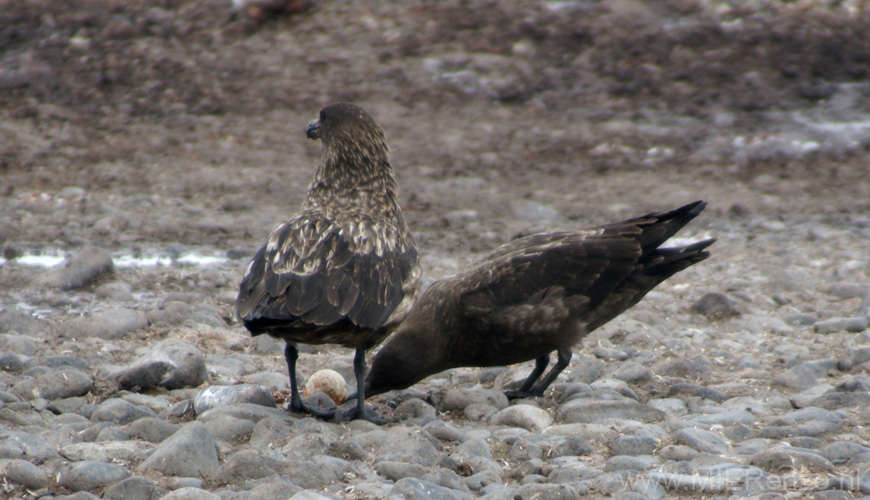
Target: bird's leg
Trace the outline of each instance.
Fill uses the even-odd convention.
[[[381,425],[392,422],[393,420],[383,418],[368,411],[365,406],[365,383],[364,381],[366,368],[365,349],[356,349],[353,366],[354,366],[354,372],[357,384],[357,393],[351,396],[356,396],[356,406],[340,417],[344,421],[361,418],[376,424]]]
[[[535,367],[519,389],[515,391],[506,391],[505,394],[509,399],[518,399],[532,396],[536,394],[529,392],[533,385],[542,374],[549,363],[549,354],[535,359]]]
[[[572,356],[572,352],[566,349],[557,351],[557,362],[541,381],[532,388],[529,392],[537,396],[543,396],[544,392],[557,377],[568,365]]]
[[[336,411],[332,410],[322,410],[310,407],[303,403],[299,393],[297,381],[296,364],[298,357],[298,350],[292,343],[287,342],[285,348],[285,359],[287,363],[291,385],[291,398],[290,409],[294,411],[307,413],[321,418],[328,419],[333,417]]]

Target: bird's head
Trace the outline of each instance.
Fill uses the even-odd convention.
[[[320,112],[318,117],[308,123],[306,130],[307,137],[314,140],[319,139],[324,142],[324,146],[328,148],[332,146],[345,147],[351,146],[387,149],[384,130],[370,114],[360,107],[350,103],[338,102],[326,106]]]

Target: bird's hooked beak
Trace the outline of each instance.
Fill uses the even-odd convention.
[[[314,119],[307,124],[306,131],[306,136],[310,139],[317,140],[315,139],[320,139],[320,124],[319,119]]]

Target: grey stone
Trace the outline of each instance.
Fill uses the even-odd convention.
[[[52,446],[48,445],[43,439],[34,435],[23,432],[9,431],[7,432],[0,432],[0,459],[22,459],[32,463],[39,464],[47,460],[60,458]]]
[[[422,482],[427,482],[431,483],[454,490],[463,491],[469,491],[469,489],[464,483],[462,477],[450,470],[440,467],[439,467],[427,472],[424,476],[420,478]]]
[[[222,500],[220,496],[200,488],[190,487],[184,487],[175,490],[162,497],[161,500]]]
[[[185,425],[171,437],[162,442],[146,460],[138,466],[141,471],[156,470],[167,475],[186,476],[197,476],[212,477],[218,468],[217,444],[201,422],[192,422]]]
[[[220,465],[217,473],[215,476],[221,484],[238,484],[248,481],[275,475],[277,472],[273,465],[273,461],[255,450],[240,450],[227,457],[224,463]]]
[[[563,405],[557,410],[556,417],[559,421],[571,423],[593,423],[612,418],[636,420],[644,422],[654,422],[662,420],[665,416],[664,412],[634,401],[599,401],[573,400]]]
[[[758,431],[758,437],[777,439],[794,436],[814,436],[838,429],[842,424],[843,417],[832,411],[814,407],[808,407],[785,414],[775,419]]]
[[[146,354],[127,367],[115,371],[110,375],[117,380],[122,387],[128,389],[137,387],[141,389],[160,386],[170,389],[176,389],[186,387],[195,387],[203,383],[207,377],[207,372],[204,355],[194,346],[182,340],[174,339],[167,339],[157,344]]]
[[[709,477],[696,475],[682,474],[677,474],[662,472],[648,472],[646,476],[657,482],[667,490],[686,492],[711,494],[724,493],[728,491],[736,485],[737,481],[733,479],[721,477]]]
[[[695,428],[686,428],[678,431],[673,435],[677,443],[692,447],[698,451],[720,455],[725,455],[730,454],[730,448],[729,443],[717,435],[709,431]]]
[[[464,441],[466,437],[465,433],[460,429],[448,423],[438,420],[427,423],[424,427],[433,437],[445,441]]]
[[[681,461],[688,461],[693,459],[699,452],[694,449],[687,446],[679,445],[667,445],[660,450],[658,456],[664,460]]]
[[[813,326],[815,332],[822,334],[830,334],[844,331],[856,333],[868,329],[868,318],[864,316],[858,316],[856,317],[836,317],[821,321],[816,322]]]
[[[252,384],[241,384],[230,386],[210,386],[200,391],[193,400],[195,412],[200,415],[213,408],[226,405],[250,403],[275,408],[275,403],[274,398],[270,392],[260,385]]]
[[[817,407],[830,410],[842,408],[862,408],[870,406],[870,391],[863,391],[861,392],[830,392],[809,400],[806,404],[811,407]]]
[[[502,477],[501,474],[490,471],[485,471],[473,474],[465,478],[463,482],[470,490],[477,492],[491,485],[501,485],[502,481]]]
[[[402,420],[405,424],[424,425],[437,420],[436,409],[432,406],[419,398],[414,398],[402,402],[395,410],[394,415]]]
[[[345,473],[343,467],[328,459],[337,460],[332,457],[324,457],[315,457],[309,460],[286,460],[280,463],[280,473],[291,479],[301,487],[305,489],[318,488],[334,483],[342,481]]]
[[[576,436],[569,436],[560,442],[556,447],[551,450],[551,454],[557,457],[572,456],[580,456],[592,454],[593,449],[587,440],[582,437]]]
[[[239,443],[247,440],[253,432],[255,425],[252,421],[228,416],[218,419],[211,419],[204,424],[211,436],[217,439]]]
[[[677,377],[695,380],[703,379],[712,371],[712,364],[706,357],[698,355],[699,356],[677,358],[666,362],[658,368],[658,373],[665,376]]]
[[[659,440],[652,437],[620,436],[611,445],[611,450],[614,455],[625,455],[629,456],[646,455],[652,455],[659,444]]]
[[[58,369],[66,367],[74,368],[86,372],[90,371],[90,366],[86,361],[78,357],[66,355],[52,355],[50,356],[36,356],[29,359],[26,363],[27,368],[40,367],[45,367],[53,369]]]
[[[457,453],[466,453],[470,455],[479,456],[487,458],[492,458],[492,452],[488,443],[484,439],[478,438],[473,438],[465,441],[458,446],[455,451]]]
[[[826,458],[817,454],[804,451],[792,447],[784,446],[764,450],[753,455],[750,459],[750,464],[774,473],[793,470],[801,470],[805,469],[811,472],[833,472],[835,469],[833,464]]]
[[[302,433],[292,437],[282,449],[282,451],[287,451],[298,457],[322,455],[326,455],[338,439],[334,433],[325,431],[318,431],[318,429],[302,429]]]
[[[65,457],[72,461],[88,461],[107,462],[132,461],[144,451],[152,448],[148,444],[137,441],[110,441],[106,442],[90,442],[74,443],[60,447],[60,453]]]
[[[510,457],[516,460],[527,461],[536,459],[540,459],[543,455],[542,447],[534,443],[522,439],[518,439],[512,444],[508,454]]]
[[[543,409],[533,406],[525,404],[518,404],[498,411],[489,418],[490,425],[503,425],[523,428],[533,432],[540,432],[552,423],[552,417]]]
[[[560,219],[560,215],[557,211],[550,207],[528,199],[511,200],[510,206],[513,215],[520,219],[531,222],[554,221]]]
[[[217,407],[199,416],[199,421],[206,422],[211,419],[220,418],[225,415],[231,416],[237,418],[250,420],[256,423],[265,418],[270,418],[282,421],[292,422],[294,419],[285,412],[276,408],[271,408],[263,406],[246,403]]]
[[[520,486],[516,491],[516,495],[512,498],[533,499],[562,500],[578,500],[581,494],[585,495],[586,491],[581,484],[527,484]],[[582,493],[577,489],[583,489]]]
[[[374,470],[379,474],[391,480],[395,481],[407,477],[422,478],[429,470],[421,465],[416,464],[392,461],[380,461],[374,464]]]
[[[24,368],[24,363],[20,357],[12,352],[0,351],[0,370],[8,372],[21,372]]]
[[[862,453],[866,453],[870,452],[870,448],[861,444],[847,441],[837,441],[839,442],[832,443],[822,448],[820,451],[822,455],[834,464],[841,464],[845,463],[854,456]]]
[[[94,385],[94,381],[91,376],[75,368],[66,367],[37,376],[29,380],[21,380],[13,386],[13,391],[24,399],[43,398],[47,400],[51,400],[82,396],[90,392]]]
[[[704,295],[692,305],[692,310],[697,313],[705,316],[710,319],[715,320],[724,319],[729,317],[738,316],[740,313],[733,300],[723,293],[717,292],[709,292]]]
[[[37,466],[25,460],[17,459],[0,459],[0,477],[2,477],[10,482],[23,486],[32,490],[36,490],[45,487],[48,481],[47,475]]]
[[[695,396],[717,402],[721,402],[727,400],[728,396],[719,390],[695,384],[680,382],[670,387],[666,396],[668,398],[686,394],[687,395]]]
[[[816,385],[816,374],[809,368],[802,364],[790,368],[773,377],[772,384],[782,386],[796,390],[804,390]]]
[[[397,481],[391,489],[389,494],[400,497],[406,500],[460,500],[461,497],[451,490],[441,486],[415,478],[406,477]]]
[[[626,363],[614,372],[612,377],[628,383],[634,383],[647,381],[652,379],[653,373],[646,367],[637,363]]]
[[[32,315],[26,312],[13,307],[8,307],[0,311],[0,332],[5,334],[8,332],[16,332],[21,335],[0,335],[0,348],[20,354],[27,355],[33,355],[36,350],[36,344],[31,340],[27,339],[24,335],[34,335],[45,329],[43,323]]]
[[[59,331],[62,336],[70,338],[95,337],[110,340],[119,339],[128,333],[147,327],[148,323],[145,313],[132,309],[121,307],[92,312],[83,316],[79,316],[68,320],[59,326]]]
[[[62,475],[59,484],[68,488],[74,491],[91,491],[105,486],[114,484],[129,477],[132,474],[123,466],[118,464],[88,461],[74,463],[68,472]]]
[[[573,381],[589,384],[595,381],[601,374],[605,367],[605,363],[596,357],[586,354],[574,355],[578,358],[575,364],[569,375],[569,379]]]
[[[303,490],[292,495],[288,500],[333,500],[333,498],[319,493],[313,490]]]
[[[248,490],[241,491],[237,495],[227,499],[226,495],[221,497],[224,500],[270,500],[290,498],[295,494],[303,490],[297,485],[285,479],[280,481],[272,482],[268,482],[255,486]]]
[[[603,470],[606,472],[620,471],[625,470],[641,471],[645,470],[651,466],[658,463],[653,457],[647,455],[643,456],[635,456],[617,455],[608,459],[606,462]]]
[[[112,281],[114,282],[105,283],[99,286],[95,290],[95,294],[99,297],[105,299],[122,302],[135,300],[131,290],[131,286],[127,283],[120,281]]]
[[[41,285],[69,290],[83,287],[102,274],[113,271],[114,267],[111,254],[107,251],[98,247],[86,246],[64,259],[61,264],[49,270],[36,281]]]
[[[145,477],[137,476],[131,476],[107,488],[102,498],[117,500],[157,500],[163,497],[167,492]]]
[[[136,406],[126,401],[116,398],[106,400],[98,406],[91,416],[91,420],[95,422],[112,422],[119,425],[126,425],[138,419],[148,417],[155,417],[154,412],[147,408]]]
[[[503,392],[492,389],[483,389],[478,387],[470,389],[462,388],[455,388],[448,390],[440,404],[440,411],[461,411],[471,404],[485,404],[493,406],[498,409],[502,409],[508,407],[508,401]]]
[[[474,421],[478,421],[487,419],[497,412],[498,408],[489,404],[479,403],[470,403],[463,411],[464,416],[470,420]]]
[[[145,417],[136,420],[125,426],[124,429],[132,438],[142,439],[154,443],[159,443],[169,437],[177,431],[179,426],[170,423],[158,418],[150,417]]]
[[[717,425],[728,426],[738,424],[751,425],[755,423],[755,418],[753,414],[744,410],[731,410],[718,413],[696,415],[689,418],[689,421],[699,424],[710,426]]]
[[[386,430],[376,430],[361,434],[355,437],[364,449],[370,450],[380,460],[397,461],[417,464],[429,467],[444,464],[447,459],[446,455],[437,449],[431,441],[417,428],[393,427]]]

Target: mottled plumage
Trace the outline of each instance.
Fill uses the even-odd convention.
[[[287,341],[286,356],[291,379],[291,408],[327,416],[331,414],[311,411],[299,399],[295,375],[296,343],[317,344],[337,344],[357,349],[354,365],[360,384],[365,367],[364,351],[379,343],[397,326],[409,309],[421,281],[416,246],[397,201],[398,188],[389,163],[389,151],[383,130],[371,116],[359,107],[345,103],[336,103],[323,108],[318,119],[308,124],[308,137],[323,140],[323,153],[300,214],[275,228],[252,260],[241,283],[236,306],[236,314],[253,335],[266,334]]]
[[[676,248],[659,248],[663,243],[698,214],[707,204],[696,202],[666,213],[654,213],[622,222],[583,230],[532,235],[509,242],[463,272],[432,284],[418,300],[397,331],[376,354],[366,381],[366,396],[410,386],[429,375],[451,368],[466,366],[499,366],[536,359],[536,368],[519,390],[509,396],[540,395],[569,363],[572,347],[586,335],[632,306],[664,279],[709,256],[704,249],[715,241],[711,239]],[[551,371],[539,381],[553,350],[558,352],[558,361]]]

